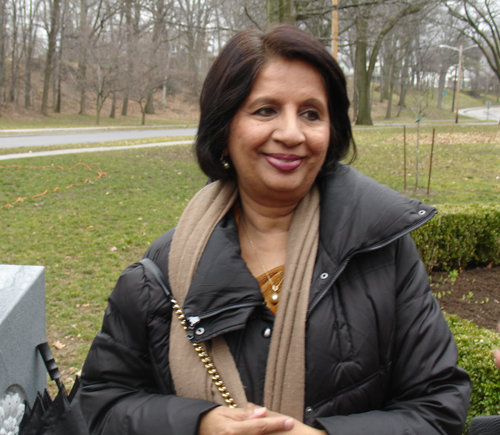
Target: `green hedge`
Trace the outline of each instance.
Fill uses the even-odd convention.
[[[468,420],[475,416],[484,415],[495,415],[500,414],[500,372],[496,366],[492,354],[492,350],[500,347],[500,336],[494,331],[478,327],[472,322],[460,319],[457,315],[445,315],[456,342],[458,350],[458,364],[470,374],[473,388],[468,416]]]
[[[500,264],[500,205],[492,204],[471,204],[467,205],[438,205],[438,215],[427,224],[412,233],[412,237],[417,245],[422,259],[428,271],[435,269],[450,270],[471,265],[488,264],[492,263],[496,265]]]

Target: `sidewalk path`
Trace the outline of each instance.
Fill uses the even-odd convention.
[[[186,141],[178,141],[154,143],[124,146],[87,148],[68,149],[47,151],[0,155],[0,160],[8,160],[24,158],[56,155],[71,154],[95,152],[112,151],[133,149],[153,147],[192,144],[193,140],[188,140]]]
[[[12,131],[8,135],[4,135],[5,131],[0,131],[0,148],[32,147],[36,146],[57,145],[78,144],[140,139],[149,138],[159,138],[181,136],[193,136],[197,133],[197,128],[168,128],[132,129],[128,129],[96,131],[93,129],[85,129],[74,131],[63,130],[63,131],[46,130],[42,132],[38,130],[17,130],[15,135]]]

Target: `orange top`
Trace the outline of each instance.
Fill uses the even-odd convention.
[[[272,294],[273,294],[272,285],[282,283],[284,275],[285,264],[274,268],[265,273],[262,274],[257,277],[256,278],[258,282],[265,301],[267,306],[273,314],[276,314],[278,302],[273,302],[271,298]],[[241,211],[239,203],[234,206],[233,210],[237,225],[239,229]],[[268,280],[267,274],[272,279],[272,283]]]

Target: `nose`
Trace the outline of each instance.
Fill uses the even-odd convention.
[[[279,142],[288,147],[293,147],[305,142],[305,135],[302,129],[301,122],[297,113],[289,110],[281,113],[277,120],[277,124],[272,136],[274,140]]]

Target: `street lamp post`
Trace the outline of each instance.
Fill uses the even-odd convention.
[[[439,47],[444,48],[448,48],[459,52],[458,74],[457,88],[456,107],[456,112],[455,123],[458,123],[459,109],[460,86],[461,84],[461,75],[462,57],[463,51],[475,47],[473,46],[468,47],[464,49],[463,50],[463,45],[461,44],[459,49],[458,49],[454,47],[442,44],[440,44]]]

